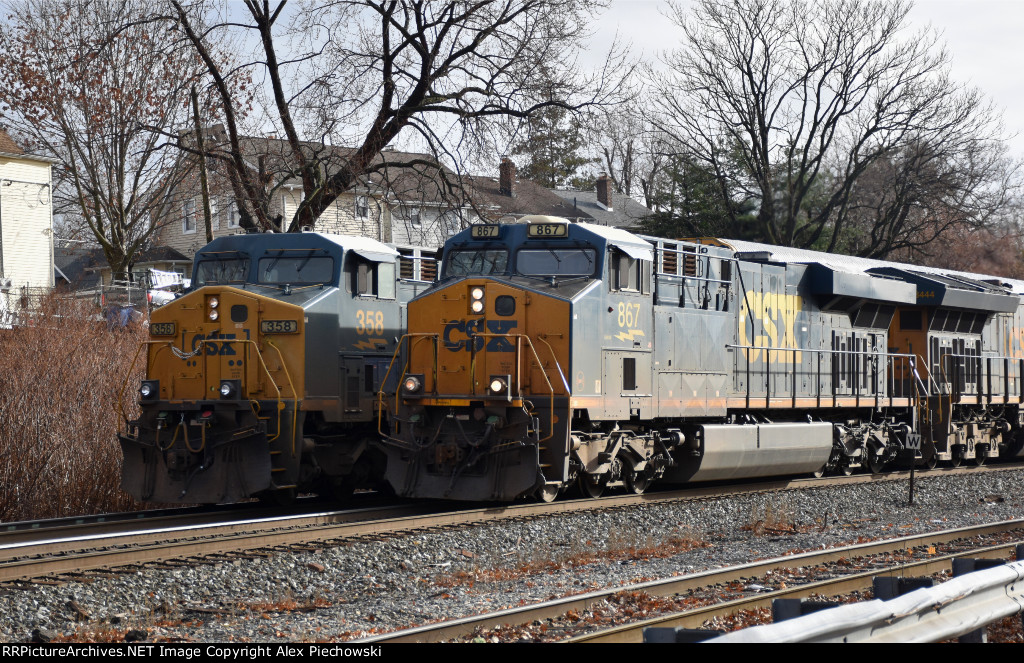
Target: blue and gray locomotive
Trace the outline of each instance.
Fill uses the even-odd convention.
[[[683,482],[804,473],[872,471],[914,462],[929,467],[1020,454],[1024,366],[1024,282],[728,240],[666,240],[550,217],[526,217],[516,224],[472,226],[445,243],[441,279],[408,305],[408,327],[391,370],[400,377],[398,392],[386,400],[390,426],[382,441],[390,484],[402,496],[507,501],[530,495],[549,501],[572,486],[593,497],[614,486],[641,494],[653,481]]]
[[[393,248],[368,238],[311,233],[245,234],[217,238],[196,254],[190,292],[151,313],[150,340],[141,348],[146,372],[139,393],[140,415],[120,438],[123,455],[122,488],[140,500],[161,503],[217,503],[257,497],[286,502],[302,491],[342,495],[383,482],[383,456],[373,445],[377,428],[376,397],[399,336],[404,332],[404,304],[427,286],[437,268],[432,258],[414,249],[407,258]]]

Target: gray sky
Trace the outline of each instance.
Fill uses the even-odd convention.
[[[957,81],[977,86],[1003,110],[1007,134],[1016,134],[1010,145],[1015,156],[1024,156],[1024,50],[1020,43],[1024,35],[1024,3],[1020,0],[918,0],[910,13],[911,29],[931,24],[944,38],[951,56],[952,74]],[[673,46],[678,40],[678,29],[660,13],[665,4],[662,0],[613,0],[610,8],[595,27],[593,46],[595,53],[607,49],[616,31],[633,45],[634,50],[653,60],[659,51]]]

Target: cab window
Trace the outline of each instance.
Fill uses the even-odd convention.
[[[504,249],[479,249],[475,250],[454,250],[449,252],[444,266],[445,276],[461,276],[506,274],[508,266],[508,251]]]
[[[609,269],[609,285],[611,290],[641,292],[643,283],[644,261],[630,257],[624,252],[613,249]]]
[[[329,256],[274,256],[261,258],[258,265],[258,279],[259,283],[282,284],[313,284],[320,283],[327,284],[332,282],[334,277],[334,259]]]
[[[646,294],[650,291],[648,284],[650,280],[650,260],[643,260],[629,256],[626,252],[616,249],[612,249],[608,263],[608,289],[613,291],[630,292],[638,292]]]
[[[395,263],[375,262],[353,255],[350,259],[348,290],[356,295],[384,299],[394,299],[396,295]]]
[[[231,258],[209,259],[200,259],[195,268],[194,287],[217,284],[224,284],[243,283],[248,281],[250,261],[248,257],[242,258],[235,257]]]
[[[595,269],[596,253],[594,249],[571,248],[567,249],[546,248],[544,249],[526,249],[518,251],[516,255],[516,272],[523,275],[554,276],[592,276]]]

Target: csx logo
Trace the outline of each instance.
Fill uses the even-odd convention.
[[[795,349],[800,347],[796,332],[796,322],[798,314],[803,310],[802,299],[796,295],[787,295],[751,290],[746,292],[740,307],[739,316],[739,338],[741,346],[755,346],[744,350],[747,360],[752,362],[760,360],[763,350],[769,363],[800,363],[802,359],[802,352],[781,352],[773,351],[769,348],[784,348]]]
[[[206,355],[213,355],[226,356],[237,355],[234,347],[234,343],[219,343],[213,342],[220,339],[227,340],[231,340],[236,338],[236,334],[226,334],[214,333],[207,336],[200,334],[193,336],[191,346],[193,352],[195,352],[200,343],[203,342],[204,351]]]
[[[475,334],[507,334],[518,325],[516,320],[492,320],[476,319],[474,320],[456,320],[448,322],[444,329],[443,341],[446,348],[451,351],[470,350],[478,351],[483,350],[486,342],[486,350],[490,352],[514,352],[515,348],[506,337],[482,337]]]

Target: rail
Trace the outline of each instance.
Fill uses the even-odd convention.
[[[727,349],[741,350],[745,360],[745,406],[750,407],[763,399],[767,408],[772,398],[790,398],[794,408],[800,395],[797,386],[798,375],[810,376],[809,372],[802,373],[799,369],[805,366],[801,355],[806,352],[815,356],[814,375],[814,392],[805,394],[804,398],[815,398],[817,408],[825,404],[836,408],[839,398],[855,398],[857,408],[863,405],[882,406],[887,401],[891,407],[895,398],[911,398],[916,401],[929,396],[931,392],[918,374],[916,355],[887,352],[804,348],[784,348],[756,345],[726,344]],[[789,392],[780,394],[777,388],[773,394],[773,377],[784,376],[790,379]],[[885,358],[886,381],[884,392],[879,387],[879,362]],[[760,378],[759,384],[764,386],[764,395],[752,394],[752,377]],[[853,360],[845,370],[835,361],[836,357],[850,356]],[[760,362],[751,358],[751,351],[765,351],[765,360]],[[826,370],[830,378],[828,390],[823,390],[823,376]],[[843,387],[838,386],[841,376],[850,378],[851,384]],[[771,364],[777,364],[783,368],[774,373]],[[789,358],[788,362],[778,361],[772,356]],[[823,366],[824,358],[828,359],[827,366]],[[839,393],[841,389],[850,393]]]
[[[936,642],[966,634],[995,621],[1021,612],[1024,603],[1024,560],[959,576],[935,587],[921,589],[887,601],[876,600],[823,610],[801,617],[733,632],[707,641],[719,643],[891,642]]]

